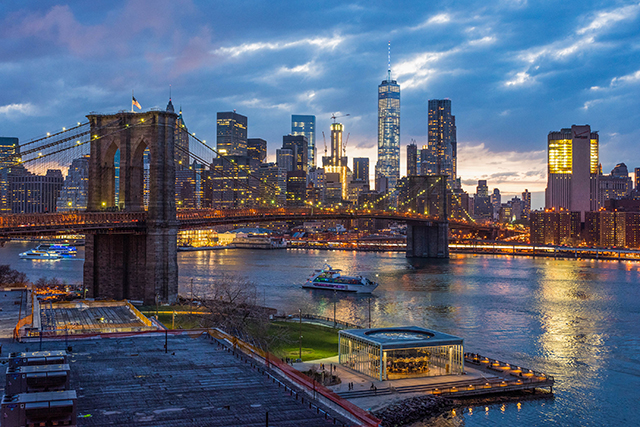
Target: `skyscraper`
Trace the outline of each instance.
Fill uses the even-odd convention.
[[[395,80],[392,80],[391,76],[390,53],[389,54],[388,71],[387,78],[378,87],[378,160],[376,166],[376,181],[380,175],[386,177],[388,181],[388,188],[392,189],[396,187],[397,181],[400,177],[400,87]]]
[[[570,211],[581,212],[581,221],[585,219],[584,212],[592,211],[598,209],[597,185],[599,136],[597,132],[591,132],[590,125],[574,125],[570,128],[565,128],[558,132],[549,132],[548,137],[548,182],[545,195],[545,207],[558,210],[562,208]]]
[[[491,218],[493,209],[488,191],[487,180],[478,180],[478,183],[474,200],[474,214],[477,218],[486,219]]]
[[[266,158],[267,154],[267,141],[263,139],[259,138],[248,138],[247,141],[247,150],[248,156],[257,160],[263,163]]]
[[[20,159],[19,150],[19,142],[18,138],[10,137],[0,137],[0,213],[5,212],[11,212],[11,194],[10,175],[13,167],[15,167]]]
[[[446,99],[442,100],[428,100],[428,160],[427,173],[435,175],[447,175],[449,184],[452,186],[457,176],[457,142],[455,121],[455,117],[451,113],[451,100]]]
[[[414,176],[418,175],[418,154],[417,145],[413,142],[407,146],[407,176]]]
[[[353,159],[353,180],[363,181],[369,183],[369,158],[362,158],[358,157]]]
[[[634,169],[635,181],[635,189],[636,191],[640,191],[640,168],[636,168]]]
[[[217,151],[223,156],[247,156],[247,117],[233,112],[217,112]]]
[[[308,171],[308,139],[303,135],[285,135],[283,138],[283,143],[282,148],[292,150],[294,158],[293,167],[296,170]]]
[[[526,188],[522,194],[523,208],[523,219],[527,220],[530,218],[531,206],[531,194]]]
[[[57,212],[65,212],[77,210],[81,211],[87,209],[88,195],[88,183],[89,161],[89,155],[73,160],[69,168],[57,201]]]
[[[316,119],[314,115],[292,115],[291,131],[291,135],[302,135],[306,137],[308,142],[308,153],[307,157],[308,161],[308,170],[316,166],[317,156],[315,141],[315,135]]]
[[[331,131],[330,137],[331,143],[331,166],[337,167],[342,165],[343,146],[342,137],[344,129],[344,125],[340,123],[332,123],[330,127]]]

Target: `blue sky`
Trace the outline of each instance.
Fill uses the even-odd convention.
[[[235,109],[249,118],[249,136],[267,139],[271,158],[290,128],[290,114],[316,114],[320,154],[323,150],[321,130],[328,134],[331,113],[351,114],[342,120],[349,135],[348,156],[368,156],[375,165],[377,137],[377,86],[386,75],[388,41],[392,42],[392,74],[401,86],[401,115],[402,173],[406,167],[406,146],[413,138],[420,145],[425,144],[427,99],[450,98],[458,127],[459,172],[467,189],[473,192],[476,179],[484,179],[507,194],[518,194],[526,188],[535,193],[533,207],[541,206],[546,177],[546,136],[549,131],[585,122],[600,132],[600,159],[606,174],[620,161],[631,169],[640,165],[640,3],[621,1],[446,1],[336,2],[142,0],[136,1],[99,0],[66,2],[28,1],[0,3],[0,135],[28,139],[78,122],[91,111],[109,113],[129,108],[132,88],[143,108],[165,108],[171,84],[174,104],[182,107],[188,128],[204,139],[215,141],[215,112]]]

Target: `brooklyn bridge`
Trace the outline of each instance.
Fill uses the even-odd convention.
[[[247,173],[244,180],[238,178],[238,166],[184,128],[176,125],[179,116],[172,111],[154,110],[140,113],[88,114],[88,122],[23,143],[13,163],[3,168],[26,168],[37,172],[53,166],[68,167],[72,160],[84,156],[89,160],[87,211],[47,213],[0,214],[0,239],[38,235],[83,234],[86,242],[83,280],[89,297],[173,302],[178,294],[177,235],[180,229],[203,228],[226,224],[259,223],[322,220],[388,220],[407,223],[407,257],[447,258],[450,228],[489,235],[497,233],[495,227],[478,225],[456,203],[455,197],[447,189],[445,176],[409,178],[403,197],[396,204],[383,203],[391,194],[380,195],[378,200],[357,208],[301,202],[298,206],[274,207],[274,199],[281,190]],[[202,205],[196,208],[183,209],[176,205],[176,168],[181,161],[198,163],[214,177],[228,179],[234,185],[243,187],[241,193],[252,195],[231,208],[215,208]],[[231,163],[229,168],[214,168],[211,159],[216,157]],[[188,139],[188,144],[177,144],[179,138]],[[113,160],[119,151],[119,163]]]

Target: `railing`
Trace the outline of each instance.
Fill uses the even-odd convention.
[[[238,222],[272,221],[297,219],[306,219],[310,220],[337,219],[378,218],[402,221],[412,220],[417,221],[439,222],[440,218],[414,213],[359,209],[312,208],[276,208],[272,209],[235,209],[215,210],[211,209],[193,210],[181,210],[177,212],[176,218],[182,228],[195,227],[218,223],[220,224]],[[0,214],[0,233],[11,234],[31,234],[37,231],[47,231],[74,230],[78,231],[109,228],[118,229],[143,227],[148,217],[147,212],[105,212],[44,213],[40,214]]]
[[[115,227],[139,226],[146,220],[147,212],[78,212],[76,213],[55,213],[33,214],[14,214],[0,215],[0,229],[18,231],[25,229],[42,229],[68,227],[72,228],[77,227],[89,229],[95,227]]]
[[[208,331],[210,336],[217,339],[229,342],[234,349],[238,348],[245,354],[252,358],[256,356],[266,364],[267,368],[272,367],[277,369],[290,380],[299,386],[305,388],[308,392],[323,398],[328,402],[339,406],[353,417],[359,421],[359,425],[372,427],[380,425],[381,421],[354,404],[342,398],[338,395],[282,361],[272,354],[249,344],[219,329],[212,329]],[[297,391],[289,389],[290,393],[295,394],[296,400],[299,397]],[[272,376],[274,382],[278,381],[279,385],[283,385],[286,390],[286,385],[281,382]],[[307,399],[310,409],[314,404]],[[316,405],[316,409],[320,414],[321,408]],[[302,397],[302,403],[305,404],[304,397]],[[326,418],[327,413],[324,410]]]

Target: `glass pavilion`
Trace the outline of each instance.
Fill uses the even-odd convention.
[[[414,326],[375,329],[355,329],[339,331],[339,364],[376,379],[383,380],[459,374],[464,374],[464,358],[463,339],[455,336]]]

